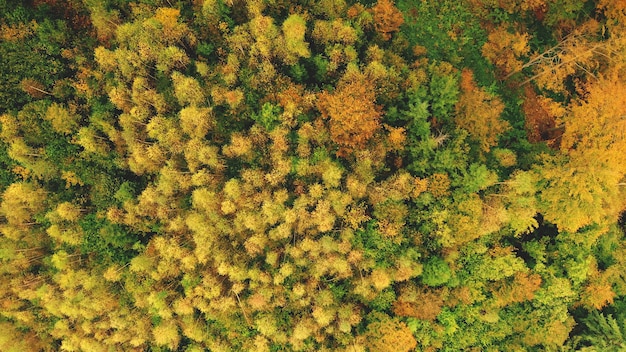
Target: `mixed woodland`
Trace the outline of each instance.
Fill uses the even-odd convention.
[[[626,350],[626,243],[624,239],[626,191],[626,0],[317,0],[0,0],[0,350],[7,351],[614,351]]]

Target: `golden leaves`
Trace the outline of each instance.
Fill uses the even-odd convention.
[[[432,175],[429,179],[428,186],[427,190],[435,197],[443,197],[449,195],[450,181],[447,174],[436,173]]]
[[[153,328],[152,333],[153,341],[159,346],[166,346],[171,349],[175,350],[180,342],[180,336],[177,325],[174,320],[164,320],[157,326]]]
[[[497,67],[501,75],[505,76],[513,72],[517,72],[521,70],[523,65],[519,58],[529,53],[529,48],[528,43],[529,37],[527,33],[522,34],[518,33],[510,33],[506,27],[502,26],[491,32],[488,37],[488,41],[482,48],[482,55]]]
[[[0,213],[5,217],[9,224],[14,225],[21,225],[27,223],[36,214],[44,209],[44,202],[46,198],[46,192],[42,189],[30,183],[18,182],[10,185],[6,188],[2,196],[2,201],[0,204]]]
[[[387,318],[380,321],[374,322],[368,325],[366,335],[367,345],[371,351],[390,352],[406,352],[411,351],[417,346],[417,342],[413,336],[412,332],[408,328],[405,323],[393,319]]]

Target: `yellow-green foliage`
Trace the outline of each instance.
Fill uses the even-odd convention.
[[[0,2],[0,89],[4,102],[0,102],[0,351],[413,351],[606,350],[623,347],[626,253],[620,217],[624,211],[626,124],[624,6],[618,1],[411,1],[225,1],[82,1]]]

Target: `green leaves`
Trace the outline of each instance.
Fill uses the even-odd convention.
[[[583,322],[586,328],[584,332],[580,337],[579,347],[587,345],[589,346],[588,350],[595,351],[622,351],[626,349],[626,341],[624,338],[624,321],[618,321],[610,314],[606,315],[596,311],[592,311]]]
[[[94,214],[90,214],[78,221],[84,233],[84,240],[80,247],[82,253],[89,256],[93,257],[96,263],[103,266],[115,263],[125,265],[137,254],[134,245],[138,240],[137,236],[130,233],[121,226],[111,223],[104,219],[100,219]]]
[[[474,193],[485,189],[493,185],[497,182],[498,178],[494,171],[488,170],[486,166],[481,164],[474,163],[469,166],[469,169],[466,174],[462,179],[461,187],[468,193]]]
[[[252,119],[268,131],[272,131],[280,122],[280,117],[281,109],[277,106],[270,103],[266,103],[261,107],[261,111],[257,114],[252,115]]]
[[[423,283],[429,286],[434,287],[440,286],[448,283],[452,277],[452,272],[448,264],[441,257],[434,256],[424,263],[423,271],[421,279]]]
[[[429,92],[431,99],[431,109],[434,117],[445,120],[449,118],[453,108],[458,99],[459,93],[459,85],[458,87],[459,78],[458,74],[451,70],[451,67],[446,63],[441,63],[443,64],[429,66],[432,74],[429,86]]]

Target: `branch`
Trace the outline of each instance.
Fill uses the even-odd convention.
[[[239,296],[236,292],[233,291],[233,293],[235,293],[238,303],[241,309],[245,319],[248,325],[250,326],[252,325],[244,309]]]
[[[51,93],[36,87],[31,85],[29,85],[28,88],[30,88],[39,92],[45,94],[52,96],[53,94]]]

